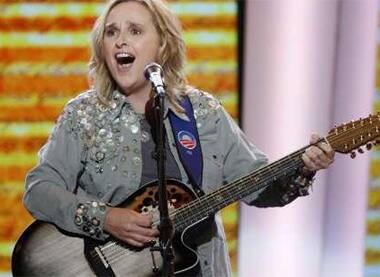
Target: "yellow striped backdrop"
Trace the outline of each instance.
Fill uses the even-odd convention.
[[[85,1],[47,0],[36,1],[0,0],[0,204],[0,272],[7,273],[10,269],[10,259],[15,241],[27,225],[33,220],[22,206],[22,196],[26,172],[37,162],[37,152],[45,141],[65,103],[72,97],[87,88],[87,63],[89,59],[89,35],[93,22],[104,6],[104,1]],[[234,117],[238,118],[237,71],[237,3],[231,0],[195,1],[169,1],[172,10],[181,18],[184,29],[184,35],[188,48],[189,63],[186,69],[189,81],[194,85],[215,94]],[[232,206],[222,211],[229,240],[229,247],[234,271],[236,271],[237,206]]]
[[[377,148],[370,152],[370,173],[368,193],[367,229],[366,231],[365,248],[365,265],[364,276],[369,277],[376,277],[380,276],[380,147],[375,147]],[[380,37],[378,36],[377,58],[376,75],[376,86],[374,106],[374,111],[379,113],[380,109],[380,43]],[[378,24],[378,34],[380,34],[380,24]]]

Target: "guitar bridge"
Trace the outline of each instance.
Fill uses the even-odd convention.
[[[103,254],[99,248],[100,247],[95,247],[95,250],[99,257],[105,268],[108,268],[109,266],[109,265],[106,259]]]

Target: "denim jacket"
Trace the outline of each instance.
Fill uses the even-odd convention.
[[[106,106],[99,101],[94,91],[86,91],[67,104],[47,142],[40,151],[38,165],[28,173],[26,180],[26,189],[24,197],[24,204],[33,216],[37,219],[50,222],[67,231],[104,240],[108,235],[103,230],[106,208],[105,204],[115,206],[121,203],[141,186],[140,181],[142,169],[141,141],[148,138],[150,134],[142,133],[137,115],[125,96],[117,91],[113,93],[111,104]],[[251,144],[233,120],[215,98],[208,94],[192,88],[187,93],[193,106],[203,155],[203,190],[207,194],[221,186],[264,165],[268,162],[264,154]],[[202,243],[198,248],[203,276],[230,276],[230,264],[225,242],[225,237],[219,213],[216,213],[214,225],[216,230],[212,238]],[[245,198],[246,203],[261,207],[282,206],[292,201],[299,195],[294,193],[287,197],[287,189],[283,186],[274,186],[270,189],[261,190]],[[183,183],[190,186],[189,180],[178,155],[169,121],[167,117],[164,122],[171,152],[179,168]],[[94,221],[84,225],[81,215],[85,210]],[[186,115],[177,113],[168,102],[168,108],[186,120]]]

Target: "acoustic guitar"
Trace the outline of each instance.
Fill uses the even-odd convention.
[[[34,221],[23,233],[16,243],[12,257],[12,272],[14,276],[130,276],[143,277],[160,275],[161,255],[157,250],[157,242],[153,242],[150,246],[143,248],[133,247],[112,237],[105,241],[99,241],[86,237],[66,232],[52,224],[40,221]],[[173,241],[175,274],[188,276],[199,267],[199,260],[195,250],[194,235],[198,228],[218,211],[256,191],[275,184],[278,179],[296,174],[303,166],[301,157],[308,145],[276,161],[258,169],[230,183],[223,186],[209,194],[198,197],[191,189],[177,181],[169,180],[167,186],[168,204],[170,208],[170,217],[173,221],[175,232]],[[380,115],[378,114],[341,125],[331,130],[325,138],[321,138],[319,142],[326,142],[338,153],[350,153],[353,159],[356,153],[351,151],[357,149],[361,153],[361,146],[365,145],[368,150],[377,143],[376,139],[380,136]],[[157,184],[153,182],[142,187],[119,206],[129,208],[141,213],[153,213],[154,217],[158,218]],[[154,226],[158,225],[158,220],[154,220]]]

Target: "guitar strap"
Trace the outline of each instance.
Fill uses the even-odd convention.
[[[203,161],[202,152],[197,128],[192,105],[188,97],[184,96],[181,104],[184,109],[186,114],[190,121],[183,120],[170,110],[168,114],[172,129],[176,145],[179,155],[181,161],[193,187],[198,195],[201,191],[202,183]]]

